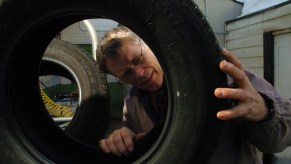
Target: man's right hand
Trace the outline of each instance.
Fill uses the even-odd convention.
[[[145,136],[145,133],[134,134],[131,130],[125,127],[121,127],[123,128],[116,130],[106,138],[99,141],[99,146],[103,152],[104,151],[106,153],[110,153],[110,152],[118,156],[126,155],[134,150],[134,145],[133,140],[137,140]]]

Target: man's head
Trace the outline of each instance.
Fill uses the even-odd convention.
[[[96,52],[97,56],[97,62],[100,69],[102,71],[113,75],[124,81],[144,90],[154,91],[160,88],[163,82],[163,72],[161,67],[157,59],[149,47],[134,33],[127,28],[123,26],[119,26],[105,34],[99,44]]]

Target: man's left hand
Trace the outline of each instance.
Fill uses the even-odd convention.
[[[223,109],[217,113],[217,117],[222,120],[229,120],[237,118],[243,118],[249,121],[255,121],[253,122],[260,121],[266,119],[268,112],[267,107],[264,100],[261,95],[257,92],[251,83],[244,71],[244,67],[240,60],[236,58],[234,54],[226,49],[222,49],[222,53],[224,56],[225,60],[221,61],[219,66],[222,72],[227,74],[234,79],[234,81],[238,88],[215,88],[214,95],[219,98],[226,99],[231,99],[239,101],[238,105],[230,109]]]

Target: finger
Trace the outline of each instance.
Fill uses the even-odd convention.
[[[133,138],[133,134],[127,133],[129,132],[125,133],[127,132],[123,132],[121,133],[123,140],[123,141],[125,145],[126,149],[128,152],[132,152],[134,149]]]
[[[219,111],[217,114],[217,118],[223,120],[230,120],[241,117],[246,116],[249,112],[248,110],[244,110],[246,109],[244,108],[240,105],[238,105],[231,109]]]
[[[116,147],[114,142],[113,139],[112,135],[111,134],[108,138],[107,140],[106,138],[106,143],[112,153],[118,156],[121,156],[121,154]]]
[[[122,154],[127,155],[128,153],[128,151],[124,142],[124,141],[123,137],[121,133],[117,134],[119,135],[114,136],[113,141],[117,150]]]
[[[242,87],[243,87],[249,83],[248,78],[243,70],[240,69],[231,63],[230,63],[226,61],[221,61],[219,66],[220,66],[221,71],[227,74],[233,78],[236,84]]]
[[[216,90],[215,88],[214,94],[216,97],[224,99],[230,99],[242,101],[245,101],[246,97],[243,89],[239,88],[234,88],[236,89],[230,88],[217,88]]]
[[[107,140],[103,139],[99,141],[99,146],[102,151],[106,153],[110,153],[110,150],[106,143],[106,141]]]
[[[224,47],[221,51],[225,59],[229,62],[233,64],[237,67],[242,70],[244,69],[244,67],[242,63],[234,54],[235,53],[233,53],[225,48]]]

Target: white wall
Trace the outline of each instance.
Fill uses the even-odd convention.
[[[225,23],[226,21],[234,19],[238,17],[241,13],[243,5],[239,3],[235,2],[231,0],[193,0],[199,7],[200,9],[206,17],[210,24],[214,32],[221,47],[225,47]]]
[[[290,65],[291,57],[291,30],[287,32],[289,33],[284,33],[279,35],[275,35],[274,38],[274,85],[277,90],[283,95],[288,97],[291,98],[291,63]]]
[[[273,32],[289,28],[291,28],[291,4],[288,4],[279,8],[275,8],[258,14],[250,17],[246,17],[236,21],[231,22],[226,25],[226,47],[235,53],[241,60],[245,65],[249,69],[263,77],[263,73],[264,67],[263,62],[264,60],[263,55],[263,36],[264,32]]]
[[[91,41],[89,33],[87,28],[83,22],[82,21],[74,24],[73,24],[65,29],[61,32],[61,39],[72,43],[75,44],[91,44]],[[97,33],[98,41],[102,38],[105,33],[106,32],[117,26],[117,22],[111,20],[105,19],[92,19],[90,21],[94,27]]]

